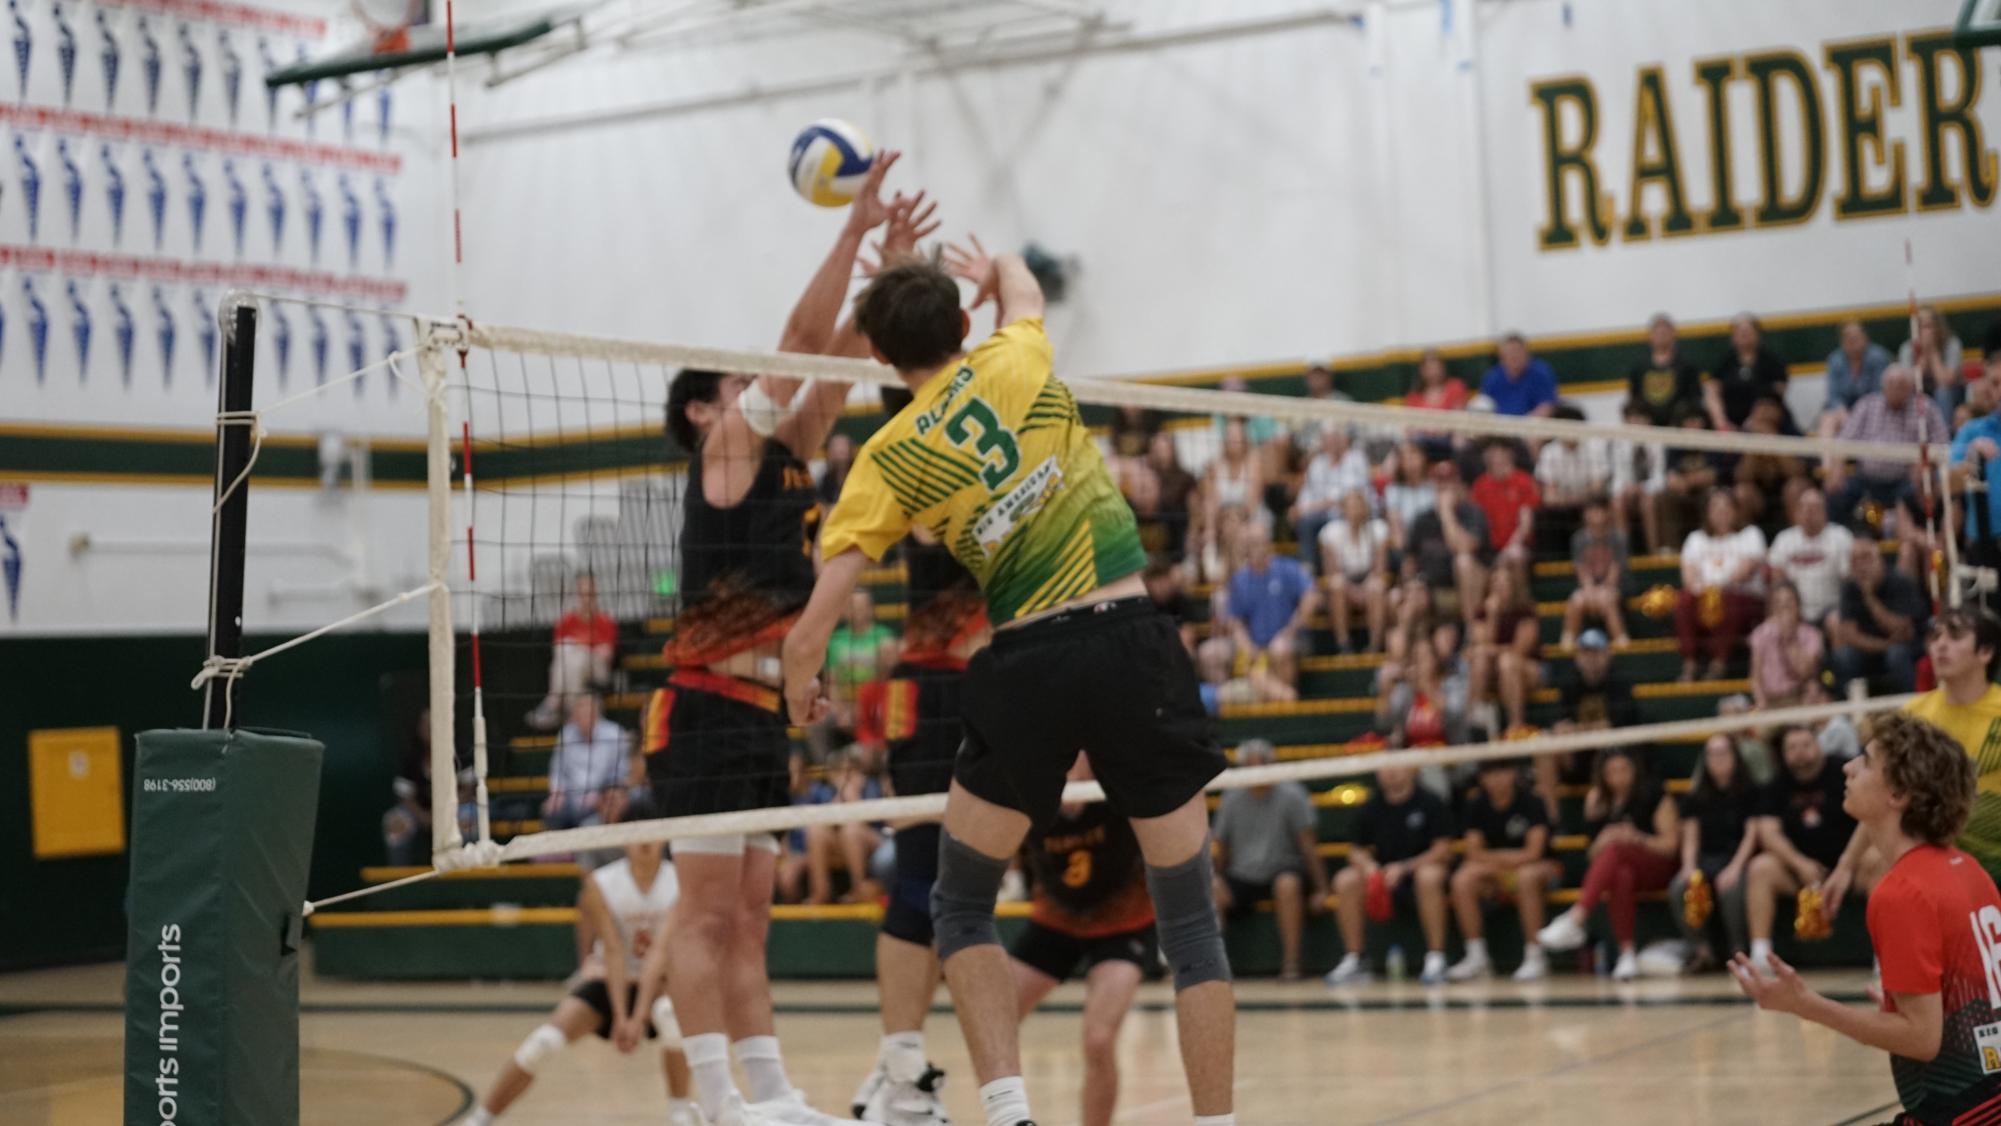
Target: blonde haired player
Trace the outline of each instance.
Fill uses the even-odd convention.
[[[584,881],[579,905],[597,938],[572,990],[559,1002],[547,1020],[526,1037],[483,1098],[460,1126],[489,1126],[529,1089],[545,1060],[589,1032],[613,1043],[621,1053],[631,1053],[645,1037],[659,1040],[670,1101],[669,1126],[699,1126],[688,1096],[690,1077],[671,1003],[657,987],[665,962],[659,957],[669,913],[679,895],[674,869],[664,862],[661,842],[625,845],[623,858],[593,871]],[[639,821],[657,816],[650,802],[642,796],[633,800],[620,820]]]

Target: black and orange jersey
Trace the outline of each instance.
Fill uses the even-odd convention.
[[[1032,834],[1025,846],[1026,860],[1034,884],[1032,921],[1074,937],[1089,938],[1128,932],[1151,924],[1155,917],[1145,880],[1144,861],[1130,823],[1103,802],[1084,805],[1075,815],[1061,814],[1042,831]]]
[[[766,438],[754,482],[739,502],[724,509],[708,502],[703,491],[703,464],[699,455],[690,461],[685,488],[683,524],[679,541],[681,606],[674,639],[666,646],[665,657],[676,665],[704,665],[783,636],[809,597],[816,577],[811,552],[821,510],[809,468],[782,442]]]

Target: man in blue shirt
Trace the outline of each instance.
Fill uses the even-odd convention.
[[[1215,629],[1201,651],[1203,670],[1212,680],[1247,676],[1260,700],[1295,700],[1302,629],[1318,603],[1312,575],[1297,559],[1274,554],[1271,529],[1256,523],[1247,533],[1249,553],[1247,564],[1232,575],[1215,613]]]
[[[1510,332],[1502,340],[1497,351],[1498,362],[1485,373],[1480,392],[1494,403],[1495,412],[1502,415],[1546,417],[1552,413],[1558,399],[1556,374],[1546,363],[1531,356],[1525,338],[1519,333]]]
[[[2001,510],[2001,473],[1994,472],[1994,463],[2001,460],[2001,409],[1996,409],[1963,425],[1954,437],[1949,455],[1954,492],[1963,490],[1968,475],[1987,483],[1984,512],[1969,512],[1965,541],[1969,546],[1968,561],[1978,566],[2001,566]],[[2001,354],[1989,354],[1986,361],[1986,397],[1992,402],[2001,391]]]

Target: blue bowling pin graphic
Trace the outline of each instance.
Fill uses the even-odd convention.
[[[112,240],[115,248],[122,242],[122,224],[126,195],[125,181],[121,170],[115,160],[109,144],[100,144],[100,159],[103,166],[107,203],[112,222]]]
[[[340,86],[343,139],[345,143],[352,143],[354,127],[354,107],[357,99],[347,79],[341,79]]]
[[[159,348],[163,385],[170,387],[173,374],[175,346],[177,333],[176,324],[162,286],[154,285],[151,292],[155,316],[156,336]]]
[[[58,138],[57,147],[58,158],[63,168],[64,192],[70,219],[71,243],[75,242],[80,236],[80,222],[84,188],[82,171],[71,155],[67,138]]]
[[[203,61],[199,48],[194,39],[191,26],[183,22],[176,28],[182,51],[183,70],[187,85],[189,121],[197,119],[203,69]]]
[[[28,214],[30,238],[34,241],[38,236],[41,177],[38,164],[28,150],[25,138],[17,133],[14,138],[14,146],[24,199]]]
[[[306,311],[311,325],[310,343],[315,371],[315,380],[316,386],[326,383],[329,346],[329,331],[324,315],[318,306],[308,306]]]
[[[227,27],[218,30],[224,93],[229,120],[233,128],[237,123],[239,118],[242,72],[242,60],[235,48]]]
[[[279,183],[274,166],[268,161],[262,164],[262,177],[267,196],[266,207],[270,222],[274,257],[282,256],[284,226],[287,207],[283,190]]]
[[[167,190],[164,176],[157,165],[153,151],[145,148],[142,152],[142,163],[148,179],[147,199],[153,226],[156,251],[163,247]]]
[[[23,300],[27,307],[27,324],[38,386],[45,381],[49,322],[46,308],[35,289],[33,278],[24,276],[22,280]]]
[[[393,95],[388,77],[394,72],[377,72],[381,83],[377,98],[378,120],[378,131],[380,144],[384,147],[389,145],[392,123]]]
[[[83,297],[76,281],[72,279],[67,282],[66,292],[71,307],[73,338],[75,344],[80,384],[87,380],[92,332],[92,320],[89,308]]]
[[[260,36],[257,41],[257,48],[263,72],[266,76],[280,66],[268,39]],[[267,131],[274,129],[279,97],[279,89],[266,85]]]
[[[302,167],[299,172],[311,264],[318,265],[324,212],[323,200],[311,169]]]
[[[396,209],[389,192],[386,179],[378,176],[374,182],[374,192],[378,209],[384,252],[385,268],[393,262],[397,223]]]
[[[21,98],[25,97],[32,56],[33,35],[30,28],[19,7],[19,0],[8,0],[8,7],[14,27],[13,47],[17,68],[18,91]]]
[[[22,570],[22,553],[19,543],[7,527],[4,517],[0,517],[0,579],[5,582],[10,621],[18,621],[18,609],[20,582]]]
[[[132,376],[136,327],[132,312],[123,297],[121,286],[116,281],[108,284],[109,299],[114,310],[114,340],[118,348],[121,374],[124,387],[130,388]]]
[[[53,5],[52,14],[57,30],[57,53],[62,86],[62,99],[65,106],[71,104],[76,65],[77,49],[74,31],[64,14],[62,3]]]
[[[357,269],[362,220],[360,200],[347,173],[342,173],[338,178],[338,188],[342,198],[342,222],[349,252],[350,270]]]
[[[238,176],[234,160],[227,158],[223,162],[223,171],[227,186],[227,203],[233,235],[236,257],[241,258],[244,252],[248,205],[247,191]]]
[[[162,67],[161,49],[146,17],[142,14],[138,18],[137,25],[141,40],[141,53],[142,69],[146,90],[147,110],[148,116],[156,114],[161,85]]]
[[[303,83],[303,93],[306,105],[305,124],[308,136],[315,135],[317,116],[313,111],[316,105],[319,82],[315,80]],[[301,64],[309,62],[308,48],[301,42],[296,48],[295,60]]]
[[[292,340],[292,329],[290,319],[279,304],[271,304],[268,309],[273,325],[273,342],[278,365],[279,385],[283,387],[288,383]]]
[[[114,109],[121,59],[121,49],[105,10],[100,7],[93,10],[100,43],[99,57],[105,88],[105,108]]]
[[[182,153],[182,166],[188,185],[188,201],[192,232],[193,246],[199,251],[203,240],[206,197],[205,186],[199,176],[192,154]]]
[[[216,355],[218,336],[215,310],[211,308],[203,291],[197,288],[193,293],[194,319],[201,345],[207,385],[212,388],[217,378]],[[283,381],[283,373],[281,368],[281,386]]]
[[[379,317],[383,340],[381,357],[385,359],[399,351],[402,345],[396,327],[397,319],[384,313]],[[390,398],[396,398],[399,381],[392,375],[384,382]]]
[[[349,371],[358,371],[366,364],[366,331],[360,316],[350,310],[345,317],[347,336]],[[354,381],[354,393],[356,398],[361,398],[367,379],[363,377]]]

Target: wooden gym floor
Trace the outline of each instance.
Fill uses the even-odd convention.
[[[1432,991],[1409,983],[1333,992],[1316,983],[1241,982],[1237,1106],[1240,1121],[1251,1124],[1414,1123],[1803,1124],[1875,1123],[1889,1117],[1894,1096],[1885,1058],[1816,1027],[1748,1008],[1721,977],[1615,986],[1606,980],[1560,976],[1537,988],[1504,981]],[[555,984],[359,985],[308,979],[303,992],[303,1123],[434,1126],[453,1121],[560,993]],[[120,1121],[121,968],[100,966],[0,976],[0,1121],[15,1126],[99,1126]],[[839,1113],[873,1055],[879,1029],[870,985],[847,983],[780,983],[780,1028],[792,1077],[822,1109]],[[504,1121],[510,1126],[660,1123],[665,1111],[656,1055],[623,1056],[592,1042],[550,1061],[536,1086]],[[1119,1123],[1188,1122],[1168,988],[1150,983],[1124,1029]],[[1038,1120],[1046,1126],[1074,1126],[1077,1120],[1081,991],[1071,985],[1024,1026],[1024,1058]],[[930,1054],[948,1072],[947,1103],[959,1126],[979,1126],[976,1090],[955,1023],[940,1009],[929,1027]],[[1857,973],[1814,976],[1817,987],[1858,1001],[1866,979]]]

